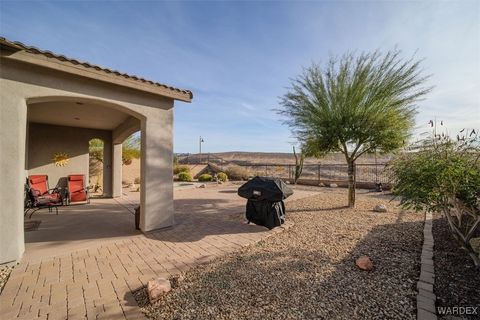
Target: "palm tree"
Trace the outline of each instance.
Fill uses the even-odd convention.
[[[355,207],[355,161],[362,155],[373,151],[390,152],[400,148],[407,142],[414,124],[414,118],[416,111],[415,103],[432,89],[423,86],[429,76],[421,76],[420,62],[413,59],[404,60],[400,58],[400,51],[394,50],[383,54],[378,52],[358,54],[346,54],[340,58],[332,57],[324,68],[317,64],[305,69],[302,75],[292,80],[291,86],[280,102],[282,108],[277,112],[286,117],[285,123],[289,126],[302,145],[302,149],[310,156],[319,156],[331,152],[340,152],[344,154],[348,167],[348,180],[349,184],[348,201],[349,207]]]

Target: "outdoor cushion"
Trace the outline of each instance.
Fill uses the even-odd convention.
[[[48,193],[48,179],[47,175],[32,175],[30,176],[29,177],[29,181],[30,187],[39,191],[41,195]]]
[[[70,201],[75,202],[82,201],[86,201],[87,199],[87,197],[86,192],[75,192],[70,195]]]
[[[69,175],[68,178],[68,188],[70,195],[70,201],[73,202],[85,201],[88,199],[84,184],[84,175],[80,175],[76,174],[78,175]]]
[[[82,185],[83,183],[84,176],[82,175],[71,175],[69,176],[68,177],[69,181],[82,181]]]
[[[46,180],[45,176],[38,177],[36,176],[31,176],[30,178],[30,182],[33,184],[37,184],[46,182]]]
[[[72,193],[74,193],[84,191],[83,184],[81,185],[71,184],[69,187],[69,191]]]
[[[47,196],[41,196],[37,198],[37,205],[54,205],[61,204],[61,200],[58,198],[52,197],[49,195]]]

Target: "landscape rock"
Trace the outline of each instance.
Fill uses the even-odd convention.
[[[171,276],[169,280],[172,288],[177,288],[184,280],[184,276],[181,274],[178,274]]]
[[[319,185],[317,186],[321,187],[325,187],[325,184],[323,183],[319,183]]]
[[[373,263],[369,257],[367,256],[360,256],[356,261],[356,266],[362,270],[369,271],[373,270]]]
[[[199,188],[206,188],[206,184],[203,184],[199,185],[198,189]]]
[[[332,188],[336,188],[339,186],[335,183],[330,183],[329,187]]]
[[[160,299],[160,297],[171,290],[171,284],[169,280],[163,278],[159,278],[157,279],[148,281],[147,286],[148,298],[149,296],[150,303],[152,303]]]
[[[383,204],[380,204],[376,205],[373,209],[374,212],[387,212],[387,209],[385,205]]]
[[[325,190],[309,197],[286,201],[286,212],[296,212],[288,219],[296,224],[287,232],[281,232],[227,255],[221,254],[207,265],[197,266],[187,271],[185,280],[155,304],[149,304],[146,290],[140,290],[134,294],[142,311],[151,319],[177,319],[188,320],[220,318],[224,320],[251,319],[407,319],[415,320],[417,311],[415,286],[417,282],[423,241],[424,217],[412,211],[403,212],[397,205],[399,200],[393,200],[389,206],[389,214],[373,214],[372,209],[375,205],[384,202],[368,193],[358,193],[356,201],[356,208],[352,219],[352,209],[345,207],[345,190],[338,188]],[[355,259],[368,254],[374,263],[374,270],[367,272],[356,268]],[[391,244],[398,244],[402,245],[402,250],[392,250]],[[324,190],[317,187],[302,186],[302,188],[313,190]],[[244,215],[237,215],[235,221],[243,221]],[[352,301],[347,307],[345,301]],[[385,195],[385,201],[391,198]],[[400,215],[402,221],[397,223]],[[245,302],[251,303],[249,308]]]

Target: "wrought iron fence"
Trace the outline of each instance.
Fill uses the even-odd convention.
[[[183,164],[216,164],[221,170],[225,170],[231,166],[238,166],[247,170],[251,176],[259,175],[262,176],[272,176],[292,180],[294,179],[295,164],[273,164],[269,163],[263,164],[253,164],[246,161],[242,161],[236,160],[230,161],[208,154],[197,154],[195,155],[188,155],[181,158],[179,162]],[[305,164],[300,179],[311,183],[318,183],[326,181],[348,182],[347,164],[339,163],[332,164]],[[388,184],[388,177],[385,170],[386,163],[368,163],[366,164],[355,164],[356,182],[363,183],[377,183]]]
[[[303,167],[302,174],[300,178],[302,180],[307,180],[316,181],[319,183],[323,181],[348,181],[347,164],[308,164]],[[284,165],[282,164],[250,164],[248,165],[239,165],[248,170],[252,175],[271,176],[287,179],[294,179],[295,165],[291,164]],[[388,178],[385,169],[386,164],[382,163],[380,164],[356,164],[355,173],[357,182],[376,183],[388,183]]]

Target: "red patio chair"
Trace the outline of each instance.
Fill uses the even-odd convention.
[[[88,190],[85,185],[85,176],[81,174],[76,174],[74,175],[69,175],[67,179],[68,193],[68,199],[69,203],[74,202],[81,202],[85,201],[90,204]]]
[[[58,206],[61,206],[63,203],[62,198],[57,188],[49,189],[48,184],[48,175],[32,175],[27,178],[26,195],[25,207],[24,214],[25,216],[31,211],[29,218],[37,211],[44,208],[48,208],[51,213],[54,208],[58,216]]]
[[[35,195],[43,198],[48,199],[55,203],[63,201],[61,195],[57,188],[50,189],[48,182],[48,175],[30,175],[28,178],[28,185],[30,190],[36,190]]]

